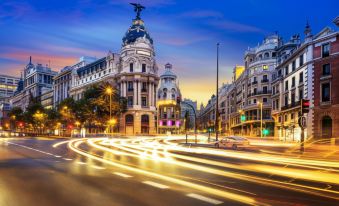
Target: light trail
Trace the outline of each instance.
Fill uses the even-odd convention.
[[[297,184],[288,182],[278,181],[273,180],[249,175],[244,175],[237,173],[232,172],[228,172],[221,170],[213,169],[199,165],[192,164],[171,159],[161,158],[157,158],[157,160],[161,160],[164,162],[200,171],[237,179],[249,181],[258,184],[262,184],[292,190],[301,191],[301,192],[314,194],[320,196],[328,197],[338,199],[334,196],[325,195],[316,191],[339,194],[339,192],[335,191],[331,191],[326,189]],[[211,164],[217,166],[223,166],[230,167],[236,169],[251,171],[256,170],[259,172],[265,172],[271,174],[273,170],[265,170],[263,169],[259,170],[260,166],[244,167],[240,165],[235,166],[231,164],[228,164],[210,160],[206,160],[201,158],[188,157],[183,155],[171,154],[171,156],[178,158],[194,161],[200,163]],[[157,151],[158,149],[154,147],[154,140],[147,145],[152,148],[152,150],[138,147],[137,145],[127,145],[128,140],[124,140],[126,141],[121,141],[122,147],[116,144],[112,144],[117,148],[126,150],[126,151],[137,154],[144,154],[143,158],[154,160],[154,151]],[[294,178],[296,173],[304,171],[295,170],[292,172],[290,171],[285,173],[281,172],[280,175],[285,177]],[[329,176],[321,178],[322,181],[332,183],[336,181],[333,181],[336,176]],[[113,150],[103,147],[101,147],[95,144],[95,141],[92,140],[90,144],[91,146],[102,149],[109,152]],[[304,176],[304,179],[315,181],[312,175]],[[275,167],[274,169],[278,171],[282,169]],[[137,150],[129,149],[130,148],[138,149]],[[153,153],[151,155],[146,152]],[[299,177],[303,177],[300,174]],[[137,157],[139,155],[134,155]]]
[[[117,167],[137,173],[148,176],[163,180],[168,182],[173,183],[187,187],[205,192],[210,194],[229,199],[235,201],[244,203],[250,205],[266,205],[264,204],[256,202],[253,198],[252,198],[245,196],[216,189],[197,184],[178,179],[171,177],[148,171],[147,171],[129,166],[111,161],[88,153],[76,147],[82,144],[77,142],[80,141],[84,141],[82,140],[73,140],[68,143],[68,147],[73,151],[86,157],[92,159],[102,162],[109,165]]]

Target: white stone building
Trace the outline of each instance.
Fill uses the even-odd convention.
[[[180,104],[181,100],[181,93],[177,83],[177,77],[172,71],[172,65],[168,63],[165,66],[165,71],[160,77],[160,83],[158,91],[158,101],[157,105],[158,111],[158,133],[162,134],[173,133],[180,133],[180,128],[182,124],[181,117],[181,108]]]

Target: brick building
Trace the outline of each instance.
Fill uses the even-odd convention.
[[[314,117],[313,121],[314,129],[314,138],[326,138],[339,137],[339,66],[339,31],[334,31],[329,28],[325,28],[322,32],[314,38],[313,50],[314,56]]]

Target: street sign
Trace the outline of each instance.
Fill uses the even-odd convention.
[[[306,122],[306,117],[302,116],[300,118],[299,116],[298,122],[299,126],[304,129],[308,126],[306,124],[307,120]]]

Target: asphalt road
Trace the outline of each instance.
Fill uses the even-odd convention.
[[[300,156],[293,157],[282,155],[265,153],[259,150],[254,151],[235,151],[211,148],[181,146],[170,140],[149,138],[132,139],[75,139],[68,142],[44,138],[4,138],[0,139],[0,206],[28,206],[93,205],[97,206],[106,205],[233,205],[299,205],[338,205],[339,195],[338,183],[339,179],[339,162],[322,159],[312,159]]]

